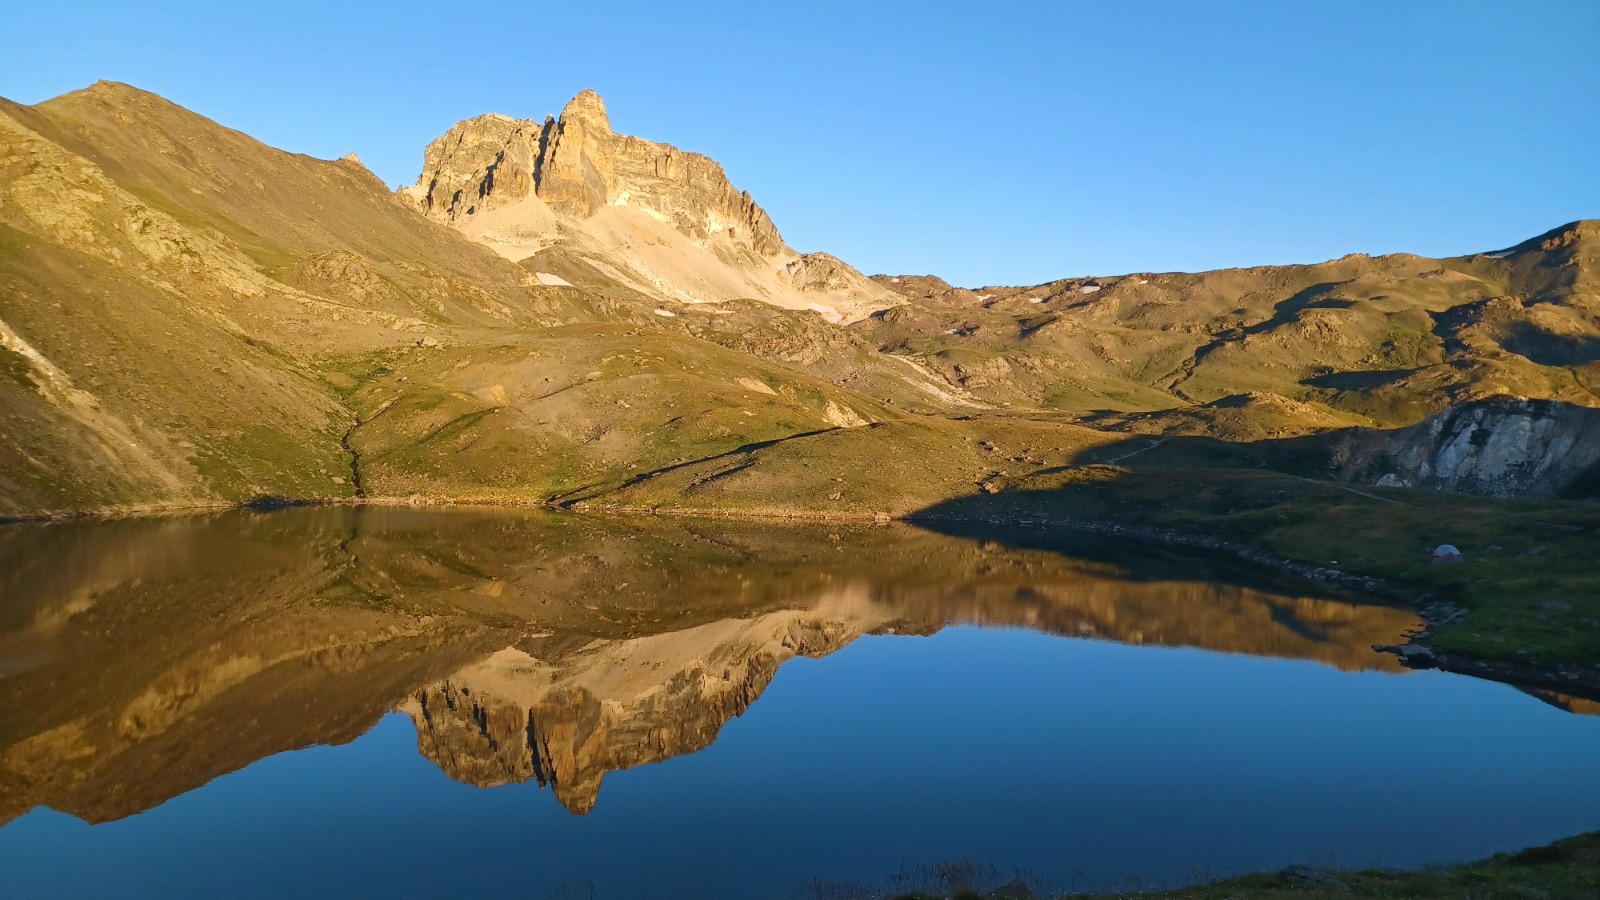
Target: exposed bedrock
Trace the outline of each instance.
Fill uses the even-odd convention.
[[[1384,486],[1407,486],[1496,497],[1600,497],[1600,410],[1553,401],[1505,397],[1462,404],[1415,425],[1395,430],[1354,430],[1343,434],[1333,448],[1333,463],[1336,474],[1347,480]]]

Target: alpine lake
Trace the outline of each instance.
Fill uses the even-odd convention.
[[[525,896],[537,898],[768,898],[846,896],[849,883],[908,885],[946,865],[978,866],[1053,891],[1156,888],[1293,865],[1412,868],[1470,860],[1600,829],[1600,704],[1436,671],[1410,671],[1372,645],[1399,643],[1420,624],[1413,612],[1206,556],[1043,528],[949,533],[908,525],[783,525],[658,517],[624,518],[523,509],[368,506],[0,526],[0,893],[17,896]]]

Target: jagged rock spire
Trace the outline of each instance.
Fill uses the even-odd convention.
[[[604,101],[594,90],[586,89],[577,94],[563,109],[559,119],[562,124],[581,124],[586,128],[601,134],[611,134],[611,128]]]

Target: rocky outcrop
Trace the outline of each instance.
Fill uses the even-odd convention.
[[[541,123],[491,113],[459,123],[426,148],[422,178],[400,195],[431,217],[453,222],[533,197],[559,216],[581,221],[610,206],[633,206],[666,223],[688,237],[704,240],[721,233],[765,258],[792,254],[765,212],[746,193],[735,190],[720,165],[708,157],[644,139],[613,133],[602,98],[586,89],[567,104],[559,118],[548,117]]]
[[[715,302],[751,298],[790,308],[814,309],[831,318],[852,320],[900,302],[899,298],[836,258],[822,254],[800,255],[787,246],[766,212],[746,193],[734,188],[720,164],[704,155],[613,131],[603,100],[593,91],[583,91],[567,104],[560,116],[537,121],[490,114],[463,121],[427,147],[420,181],[400,191],[400,198],[430,218],[453,225],[511,259],[522,260],[560,244],[599,263],[621,286],[679,302]],[[640,248],[668,248],[670,255]]]
[[[1343,433],[1334,445],[1332,463],[1338,478],[1382,486],[1406,486],[1495,497],[1548,497],[1595,496],[1600,493],[1600,410],[1551,401],[1505,397],[1460,405],[1411,427],[1387,431],[1360,429]]]
[[[804,255],[786,265],[783,271],[791,284],[801,291],[853,290],[861,288],[866,279],[857,271],[830,254],[818,252]]]
[[[431,218],[454,222],[462,217],[525,198],[532,192],[536,159],[533,152],[544,131],[534,123],[491,113],[458,123],[427,147],[422,179],[416,185],[402,190],[400,196]]]

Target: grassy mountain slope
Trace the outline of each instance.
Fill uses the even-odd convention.
[[[1436,260],[1402,254],[1380,257],[1354,255],[1315,265],[1065,280],[1028,288],[955,289],[933,278],[878,278],[912,300],[853,327],[884,350],[917,356],[969,391],[992,402],[1081,412],[1098,410],[1145,411],[1210,403],[1235,394],[1266,393],[1309,403],[1372,425],[1409,424],[1452,403],[1505,393],[1600,405],[1600,296],[1594,276],[1600,268],[1600,222],[1584,221],[1565,226],[1500,253]]]
[[[497,331],[465,344],[380,353],[361,358],[345,369],[358,387],[350,398],[364,422],[350,437],[371,495],[539,499],[599,483],[614,483],[651,469],[711,457],[749,444],[783,439],[798,434],[853,427],[897,414],[888,407],[816,379],[704,341],[616,324],[583,324],[516,334]]]
[[[810,364],[837,381],[863,380],[879,394],[941,399],[933,377],[900,366],[847,339],[828,341],[807,321],[777,366],[694,336],[696,330],[742,349],[775,346],[745,336],[794,313],[742,313],[748,333],[655,315],[648,297],[539,284],[532,274],[407,209],[356,162],[324,162],[279,151],[123,84],[103,84],[33,107],[1,106],[0,311],[3,363],[0,515],[144,505],[234,502],[265,494],[334,499],[356,493],[343,437],[354,423],[386,409],[384,420],[358,437],[374,446],[372,493],[532,496],[574,478],[624,477],[631,466],[726,451],[747,442],[877,418],[884,406],[804,374]],[[461,420],[480,411],[469,397],[533,398],[543,393],[550,377],[586,379],[599,366],[599,380],[625,379],[610,389],[567,391],[559,402],[565,421],[552,434],[553,454],[520,453],[517,442],[545,422],[540,413],[505,432]],[[595,320],[632,324],[642,352],[657,354],[658,387],[636,393],[637,371],[601,365],[618,343],[607,331],[542,329]],[[656,435],[651,447],[591,441],[594,425],[617,417],[618,401],[631,402],[633,432]],[[704,397],[728,409],[722,417],[670,411],[680,399]],[[545,360],[526,384],[509,360],[537,352]],[[708,372],[695,377],[661,361],[705,360]],[[758,402],[748,416],[732,410],[751,397],[772,398],[772,414]],[[501,450],[518,456],[515,467],[503,464]],[[453,422],[448,441],[436,427]]]
[[[0,109],[5,151],[0,176],[6,202],[0,209],[0,232],[6,251],[0,258],[1,316],[7,367],[4,461],[0,468],[12,487],[0,500],[0,513],[136,503],[193,502],[247,496],[257,488],[324,495],[305,473],[338,458],[325,439],[338,421],[337,404],[327,391],[239,322],[264,306],[293,309],[297,299],[278,293],[235,249],[215,237],[186,228],[116,185],[96,166],[37,135]]]

